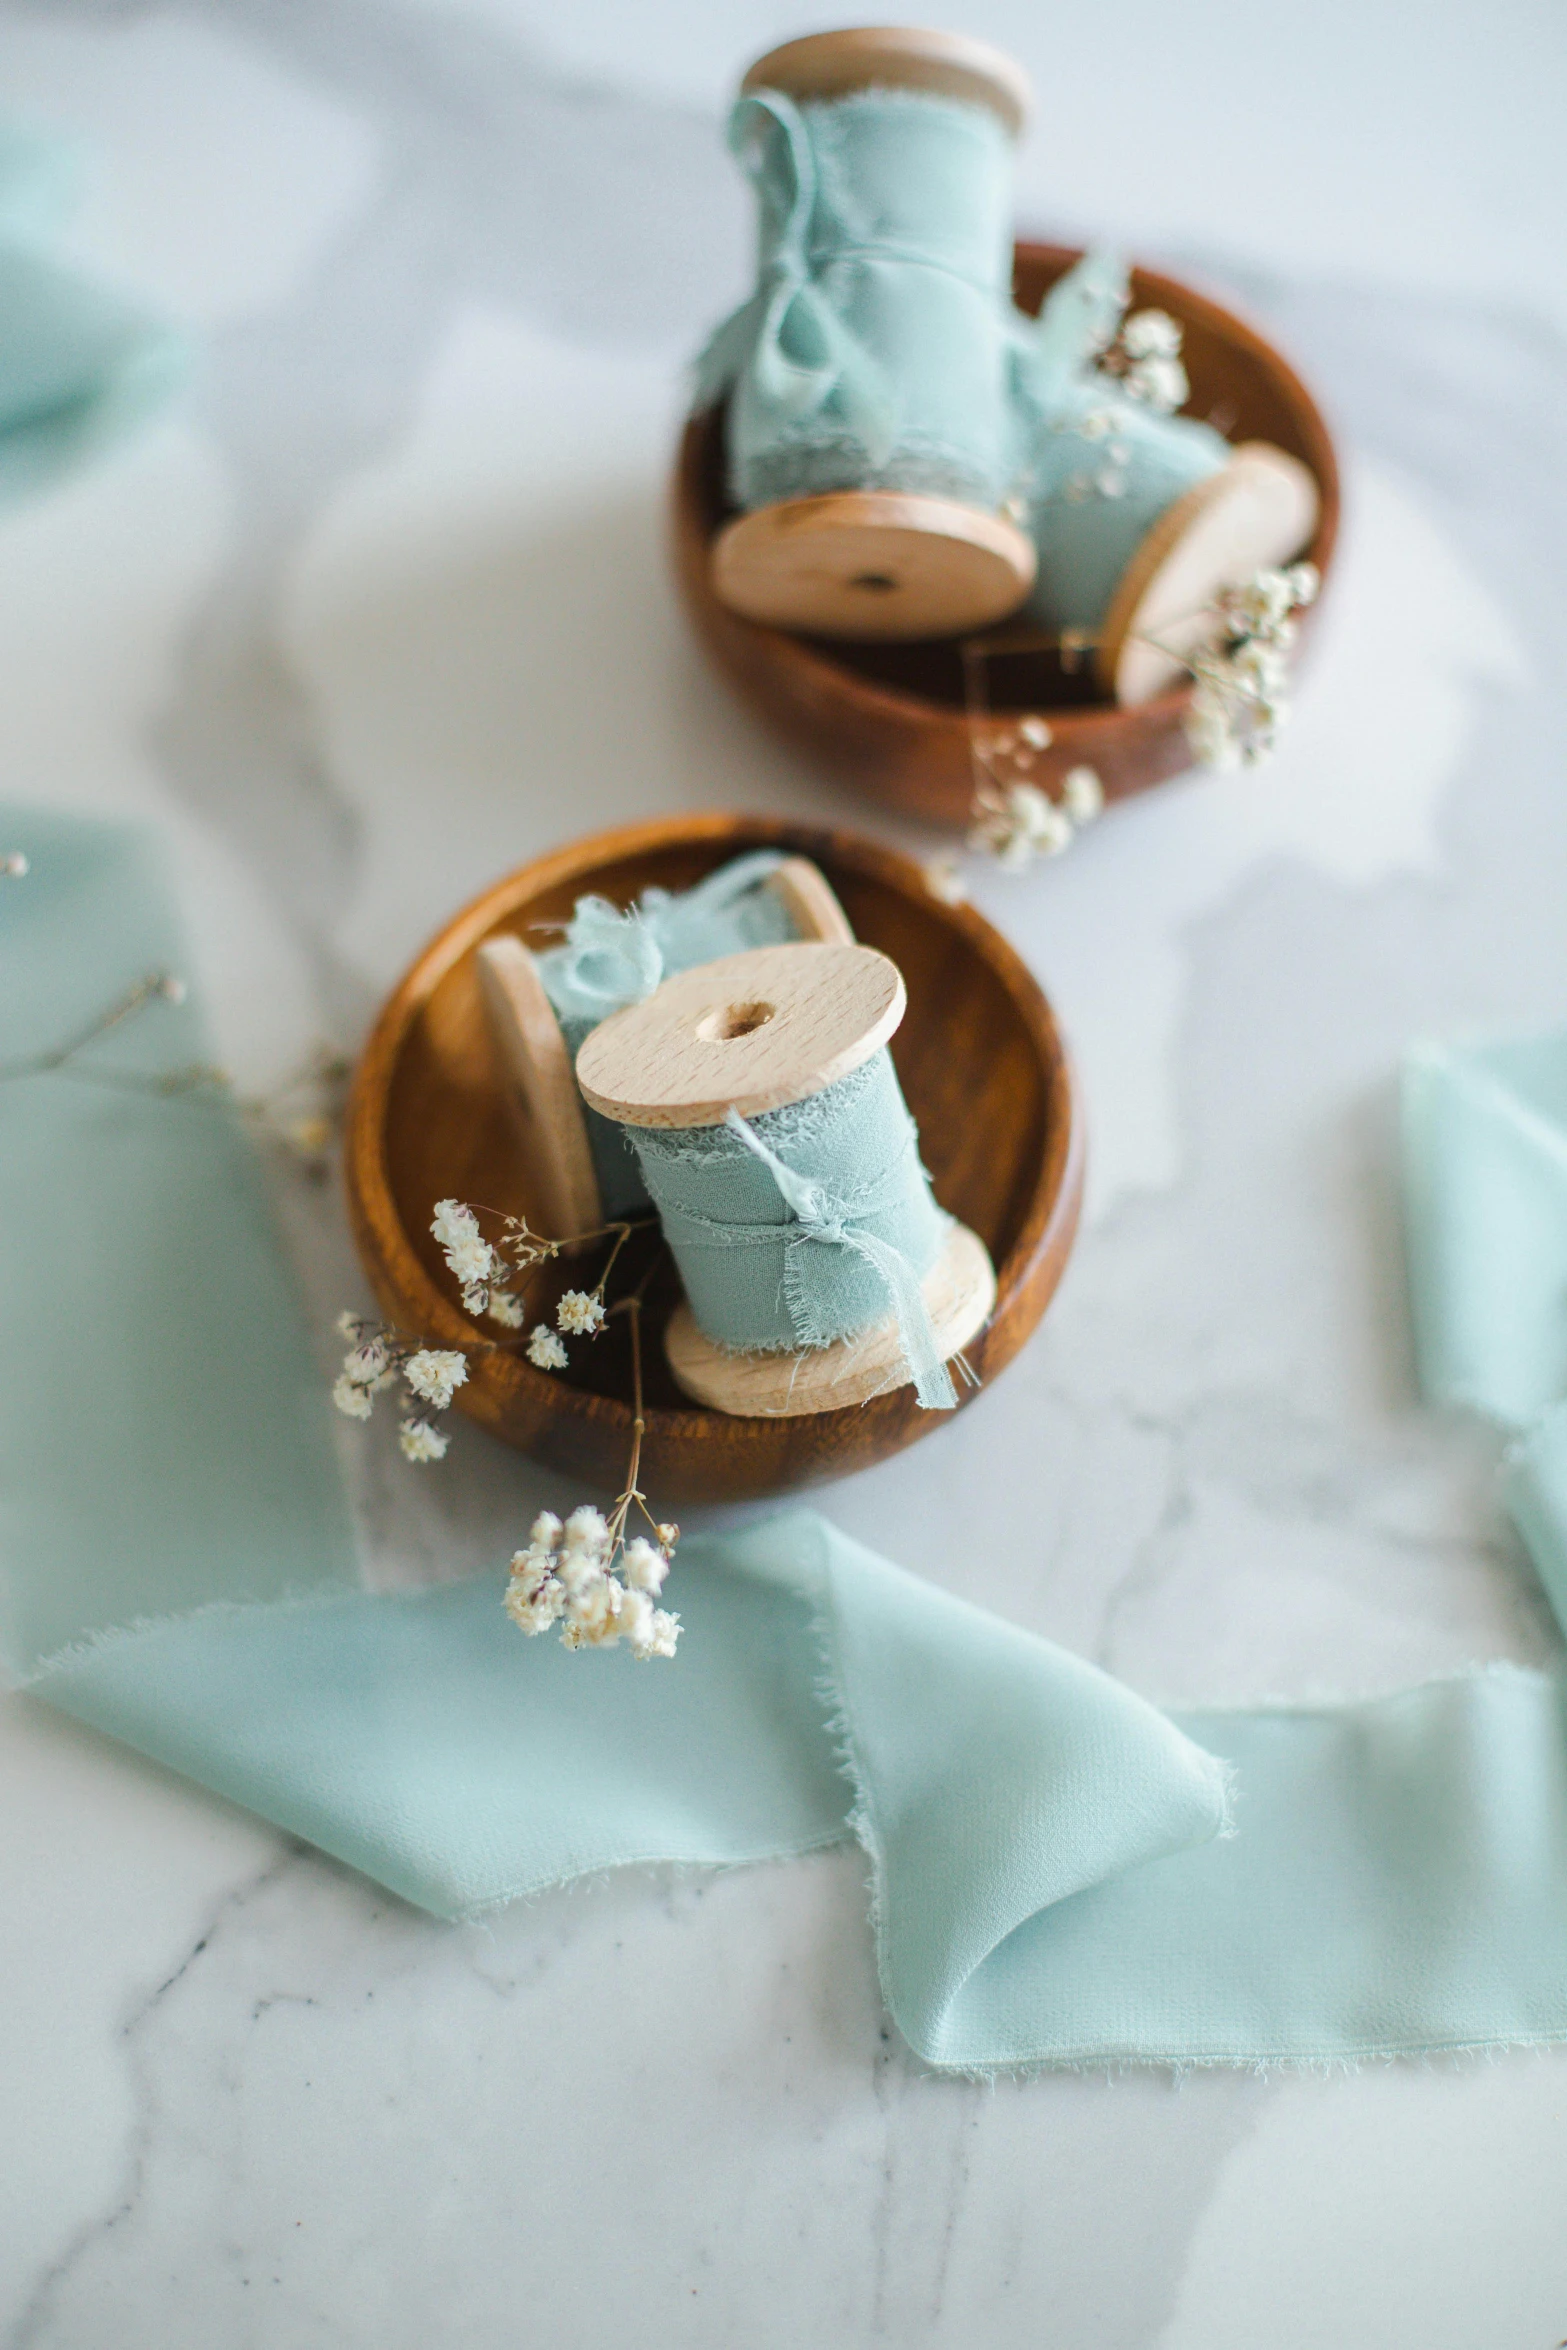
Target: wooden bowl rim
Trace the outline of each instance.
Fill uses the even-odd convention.
[[[1197,319],[1206,330],[1245,349],[1266,368],[1297,415],[1312,454],[1305,460],[1317,481],[1321,508],[1309,555],[1325,582],[1337,545],[1342,490],[1334,442],[1320,407],[1293,365],[1256,323],[1187,280],[1132,262],[1129,273],[1146,306],[1166,307]],[[836,697],[848,694],[865,713],[899,723],[963,723],[964,712],[954,705],[859,674],[811,638],[732,614],[735,623],[782,648],[800,680]],[[1114,703],[1029,704],[1048,720],[1053,710],[1085,733],[1123,725],[1133,711],[1146,722],[1181,723],[1194,690],[1189,683],[1129,707]],[[1014,244],[1014,263],[1052,267],[1058,277],[1088,249],[1020,238]],[[688,495],[689,469],[683,462],[679,469],[680,503],[699,536],[710,546],[717,533],[705,528]],[[708,429],[716,409],[713,405],[687,418],[685,438]],[[990,713],[999,720],[1011,713],[1009,704]]]
[[[1046,1148],[1017,1237],[997,1269],[997,1294],[987,1332],[1026,1285],[1031,1269],[1059,1244],[1066,1262],[1081,1206],[1085,1145],[1080,1089],[1068,1048],[1044,992],[1012,945],[974,907],[937,899],[916,862],[860,834],[726,812],[698,812],[659,818],[586,836],[517,867],[464,906],[424,947],[382,1004],[356,1068],[345,1121],[344,1186],[358,1254],[384,1307],[410,1313],[418,1336],[474,1351],[488,1336],[436,1284],[412,1245],[390,1178],[385,1149],[387,1103],[408,1035],[444,978],[521,904],[549,890],[585,882],[596,867],[668,849],[713,847],[721,853],[775,845],[848,869],[925,904],[934,917],[961,932],[1007,992],[1033,1043],[1046,1086]],[[510,1354],[481,1360],[477,1381],[532,1398],[550,1416],[596,1424],[630,1441],[634,1416],[629,1403],[572,1386]],[[732,1434],[751,1427],[771,1431],[776,1423],[721,1415],[700,1406],[684,1410],[649,1405],[643,1414],[649,1434],[693,1437],[719,1419]],[[455,1399],[458,1407],[489,1425],[492,1416],[479,1408],[472,1375]],[[865,1406],[815,1415],[819,1427],[857,1421]]]

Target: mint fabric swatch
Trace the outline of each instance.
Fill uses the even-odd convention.
[[[230,1797],[440,1915],[459,1917],[614,1864],[757,1862],[856,1838],[868,1855],[881,1977],[891,2015],[921,2057],[960,2072],[1118,2061],[1250,2063],[1554,2039],[1567,2035],[1567,1718],[1557,1677],[1495,1668],[1354,1706],[1168,1716],[1091,1666],[930,1586],[796,1509],[738,1536],[687,1540],[670,1597],[686,1622],[678,1660],[652,1664],[522,1639],[502,1613],[500,1575],[398,1597],[364,1591],[332,1458],[325,1378],[312,1361],[245,1137],[226,1103],[119,1091],[115,1074],[183,1064],[206,1049],[194,1006],[158,1005],[85,1056],[105,1081],[54,1073],[0,1082],[0,1543],[12,1661],[40,1697]],[[29,878],[0,887],[0,1065],[53,1045],[151,966],[185,965],[154,849],[139,834],[14,811],[0,818],[0,845],[29,855]],[[1486,1223],[1451,1161],[1475,1137],[1440,1085],[1414,1117],[1412,1248],[1427,1270]],[[1530,1322],[1515,1300],[1487,1340]]]
[[[1434,1403],[1464,1407],[1485,1416],[1514,1437],[1504,1468],[1504,1494],[1559,1620],[1567,1627],[1567,1035],[1548,1033],[1422,1048],[1409,1056],[1403,1095],[1409,1271],[1417,1355],[1423,1392]]]
[[[184,377],[190,357],[185,339],[136,302],[61,265],[51,255],[48,245],[69,205],[74,169],[66,147],[15,125],[0,125],[0,502],[9,502],[46,485],[137,423]]]

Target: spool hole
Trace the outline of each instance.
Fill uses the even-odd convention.
[[[768,1023],[774,1016],[775,1006],[763,1000],[726,1005],[707,1013],[698,1024],[696,1034],[703,1042],[735,1040],[750,1035]]]
[[[890,593],[896,590],[898,583],[894,577],[884,572],[867,571],[852,576],[848,584],[853,588],[876,594]]]

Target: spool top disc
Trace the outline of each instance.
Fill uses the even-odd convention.
[[[626,1126],[674,1129],[721,1124],[728,1108],[752,1117],[814,1095],[867,1061],[896,1030],[906,1006],[903,977],[889,958],[866,946],[803,942],[748,950],[669,979],[648,999],[614,1014],[585,1040],[575,1071],[584,1096],[595,1109]]]
[[[793,40],[767,53],[750,67],[741,84],[742,95],[764,88],[781,89],[797,99],[827,99],[872,86],[912,89],[990,107],[1016,139],[1032,111],[1033,89],[1024,69],[1000,50],[983,41],[953,32],[911,27],[861,27],[829,31]]]

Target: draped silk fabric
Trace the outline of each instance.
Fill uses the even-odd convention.
[[[1168,1716],[1091,1666],[920,1581],[798,1510],[737,1536],[684,1543],[669,1594],[686,1622],[678,1660],[648,1664],[521,1638],[501,1610],[501,1574],[406,1596],[363,1590],[333,1459],[324,1376],[312,1359],[245,1135],[221,1099],[149,1097],[120,1083],[127,1072],[180,1066],[205,1049],[195,1008],[160,1003],[82,1057],[87,1074],[16,1075],[17,1061],[59,1042],[149,967],[184,961],[153,847],[121,829],[9,812],[0,842],[31,857],[32,873],[0,897],[0,1301],[0,1534],[7,1645],[38,1695],[310,1840],[424,1908],[455,1918],[616,1863],[761,1861],[855,1838],[869,1857],[880,1972],[891,2015],[923,2058],[962,2072],[1108,2060],[1246,2063],[1555,2039],[1567,2034],[1567,1712],[1556,1676],[1493,1668],[1360,1705]],[[1558,1373],[1567,1248],[1567,1046],[1540,1043],[1416,1059],[1409,1088],[1410,1244],[1423,1359],[1434,1394],[1463,1394],[1524,1431],[1511,1492],[1548,1587],[1565,1587]]]
[[[89,453],[136,423],[167,394],[185,372],[188,356],[183,339],[131,300],[60,265],[49,255],[48,240],[68,204],[72,174],[64,149],[12,126],[0,126],[0,500],[8,502],[50,482]]]

